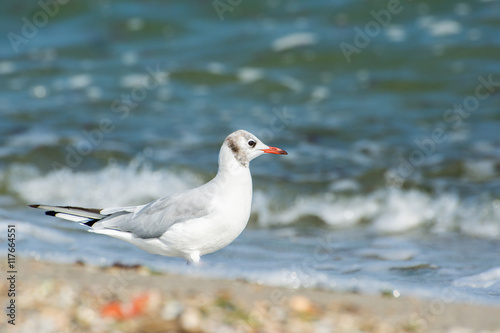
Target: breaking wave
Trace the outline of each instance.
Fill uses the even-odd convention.
[[[368,193],[360,193],[348,195],[337,193],[334,189],[315,195],[296,195],[293,199],[279,203],[280,198],[287,197],[275,191],[264,191],[258,188],[254,191],[253,214],[252,221],[259,227],[268,227],[283,226],[320,220],[326,227],[347,228],[359,226],[367,227],[378,233],[402,233],[420,229],[436,233],[456,232],[471,236],[500,239],[500,200],[477,198],[473,200],[466,200],[453,193],[434,194],[415,189],[384,188]],[[11,166],[0,180],[21,204],[39,203],[96,207],[118,206],[140,204],[174,193],[198,186],[203,183],[203,177],[187,171],[174,172],[163,169],[156,169],[134,160],[127,166],[111,165],[99,170],[82,172],[73,172],[55,171],[43,174],[33,166],[21,165]]]

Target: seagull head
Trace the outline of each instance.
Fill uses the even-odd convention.
[[[286,151],[279,148],[268,146],[262,142],[254,135],[244,130],[239,130],[230,134],[225,140],[223,146],[226,146],[232,153],[235,159],[243,165],[248,166],[249,162],[255,158],[263,154],[272,154],[287,155]]]

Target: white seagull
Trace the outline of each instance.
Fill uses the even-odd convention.
[[[67,206],[30,205],[30,207],[46,210],[45,214],[80,223],[89,227],[89,231],[110,236],[129,242],[148,252],[166,256],[183,258],[190,263],[198,263],[202,255],[214,252],[226,246],[239,236],[246,226],[249,218],[252,198],[252,181],[249,166],[250,161],[265,153],[287,155],[287,152],[279,148],[267,146],[251,133],[239,129],[228,136],[220,149],[218,174],[211,181],[199,187],[183,192],[164,197],[144,205],[98,209]]]

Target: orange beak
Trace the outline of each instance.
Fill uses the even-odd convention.
[[[267,149],[262,149],[263,152],[266,153],[274,154],[287,155],[287,152],[285,150],[278,148],[274,147],[270,147]]]

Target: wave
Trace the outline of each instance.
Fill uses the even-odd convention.
[[[326,227],[344,228],[362,226],[381,234],[404,233],[417,229],[421,229],[434,233],[445,233],[456,232],[470,236],[500,239],[500,201],[481,197],[466,200],[454,193],[430,193],[416,189],[404,189],[384,187],[369,193],[360,193],[359,189],[353,194],[347,195],[332,188],[325,192],[315,195],[298,193],[293,199],[287,200],[290,196],[276,191],[255,190],[252,215],[252,221],[258,226],[264,228],[307,223],[320,220]],[[11,166],[0,180],[24,204],[39,203],[96,207],[118,206],[140,204],[174,193],[198,186],[203,183],[203,176],[185,171],[174,172],[163,169],[154,169],[150,166],[135,159],[127,166],[111,165],[99,170],[82,172],[73,172],[55,171],[43,174],[33,166],[21,165]]]
[[[91,207],[107,207],[140,204],[146,203],[155,199],[200,185],[202,181],[200,177],[188,172],[181,172],[177,173],[162,169],[154,170],[152,166],[142,162],[138,159],[134,159],[130,164],[126,166],[111,164],[99,170],[78,172],[63,170],[43,174],[34,167],[25,165],[14,165],[7,171],[8,189],[16,194],[25,204],[40,203],[64,205],[75,205]]]
[[[497,293],[500,292],[500,267],[496,267],[475,275],[460,278],[453,281],[453,286],[457,287],[483,288],[486,289],[490,288],[491,290],[495,289]]]
[[[352,196],[343,196],[332,193],[325,193],[317,196],[297,197],[285,210],[276,211],[266,203],[269,199],[266,193],[259,192],[255,194],[255,209],[259,215],[259,223],[264,226],[285,225],[295,223],[306,217],[313,217],[319,219],[329,226],[344,228],[360,225],[366,225],[375,232],[387,234],[407,232],[418,228],[422,228],[434,233],[457,232],[470,236],[500,239],[500,201],[484,199],[465,200],[453,193],[432,194],[416,189],[405,190],[394,188],[381,188],[369,194],[359,194]]]

